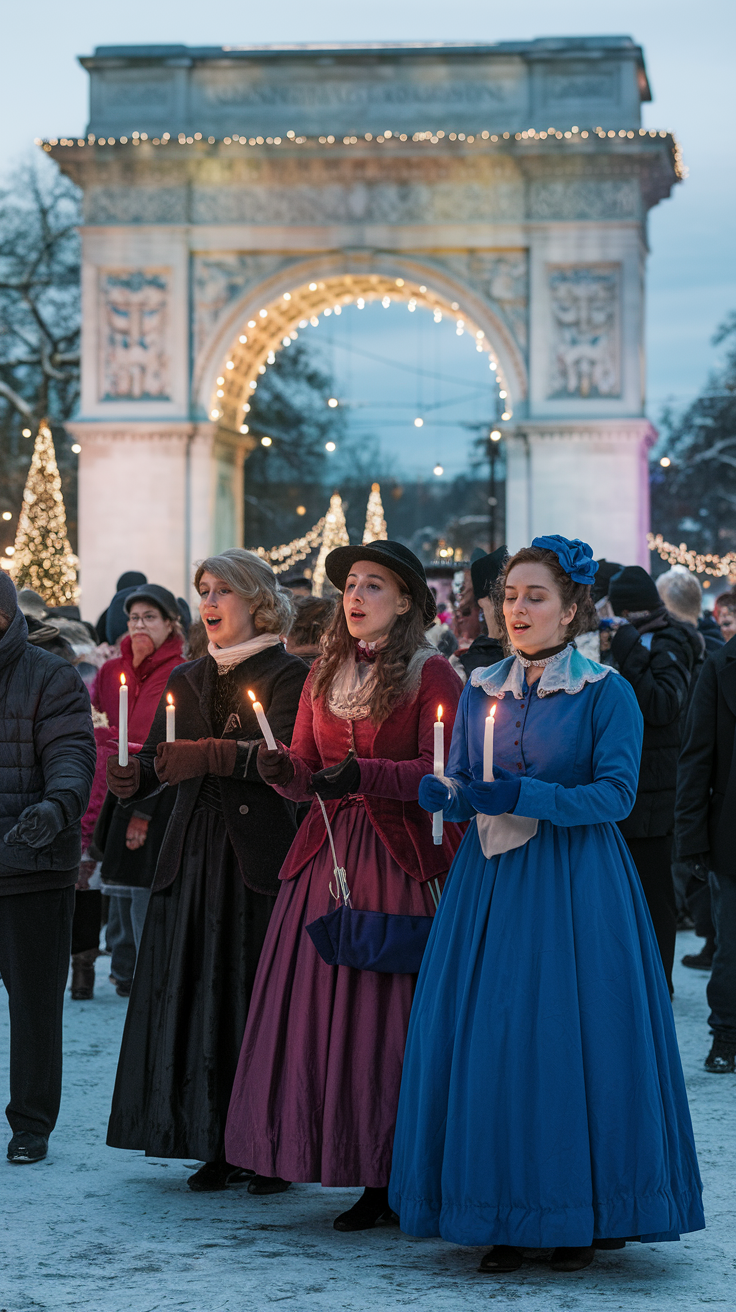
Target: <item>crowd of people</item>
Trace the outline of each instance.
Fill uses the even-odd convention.
[[[516,1271],[527,1249],[547,1250],[554,1271],[582,1270],[597,1250],[673,1238],[704,1226],[700,1181],[671,1008],[677,928],[695,928],[705,945],[683,963],[706,973],[712,1040],[704,1065],[712,1074],[736,1071],[736,882],[732,854],[736,661],[736,591],[723,592],[706,612],[698,579],[678,566],[653,579],[644,568],[595,559],[587,544],[550,535],[519,551],[479,552],[452,580],[431,577],[409,548],[391,540],[335,549],[325,561],[331,596],[313,597],[309,577],[279,577],[256,554],[234,547],[197,565],[198,619],[185,601],[136,572],[125,573],[95,626],[0,577],[0,971],[10,998],[10,1162],[42,1161],[61,1104],[61,1011],[71,965],[71,1002],[94,1000],[96,959],[109,956],[109,986],[129,1000],[107,1133],[109,1146],[203,1163],[187,1182],[197,1192],[240,1186],[266,1196],[303,1181],[363,1190],[333,1224],[342,1233],[398,1222],[409,1233],[488,1247],[480,1271]],[[120,680],[127,684],[127,758],[120,751]],[[167,730],[167,703],[175,707],[175,737]]]

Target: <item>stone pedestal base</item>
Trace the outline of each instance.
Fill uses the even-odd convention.
[[[534,536],[557,533],[589,542],[596,557],[648,567],[649,491],[647,454],[657,434],[646,418],[620,421],[598,420],[591,424],[527,422],[507,439],[507,542],[512,552],[530,543]]]

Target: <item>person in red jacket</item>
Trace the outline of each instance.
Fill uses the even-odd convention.
[[[293,843],[280,874],[282,884],[261,956],[228,1117],[226,1141],[227,1161],[256,1171],[248,1191],[275,1194],[293,1181],[365,1187],[361,1199],[334,1222],[338,1231],[368,1229],[388,1213],[388,1187],[404,1045],[417,975],[326,964],[304,928],[335,907],[333,863],[320,801],[325,798],[339,865],[346,868],[353,909],[429,917],[462,835],[462,826],[446,824],[441,844],[433,843],[432,821],[417,803],[419,779],[433,768],[433,724],[442,705],[447,748],[462,685],[451,665],[424,638],[437,610],[420,561],[402,544],[378,540],[368,546],[338,548],[326,558],[327,575],[344,594],[303,691],[290,750],[259,748],[258,769],[284,797],[313,804]]]

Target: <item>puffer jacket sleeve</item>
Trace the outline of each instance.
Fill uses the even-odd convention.
[[[96,746],[91,716],[89,694],[78,672],[65,662],[53,667],[44,683],[34,720],[34,745],[44,775],[44,798],[61,804],[68,827],[80,820],[88,806],[96,765]]]

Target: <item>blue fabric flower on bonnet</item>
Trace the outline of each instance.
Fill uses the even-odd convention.
[[[574,582],[591,586],[598,570],[598,562],[593,559],[593,552],[590,545],[578,539],[570,540],[560,535],[538,536],[532,542],[532,547],[548,550],[556,554],[562,568]]]

